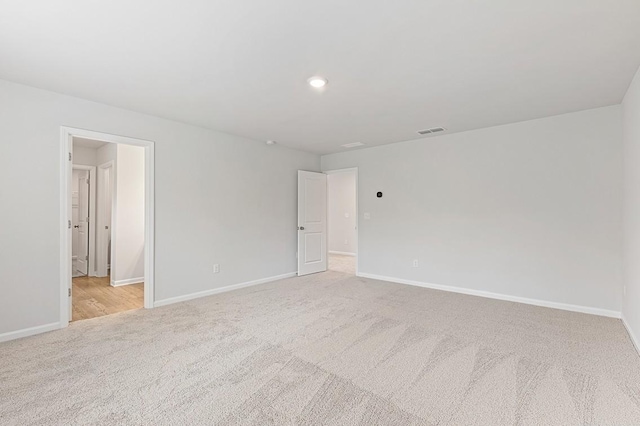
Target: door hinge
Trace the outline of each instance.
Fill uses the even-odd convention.
[[[85,260],[88,260],[88,255],[86,255],[85,258]]]
[[[90,180],[88,177],[86,180],[87,185],[90,185]]]
[[[72,155],[69,151],[68,156],[68,161],[72,161]]]
[[[71,288],[68,288],[68,297],[71,297]]]
[[[72,224],[70,219],[69,221],[68,219],[68,229],[71,229]]]

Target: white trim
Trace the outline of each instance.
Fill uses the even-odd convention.
[[[635,348],[638,353],[639,356],[640,354],[640,342],[632,330],[632,329],[626,320],[626,318],[622,314],[621,319],[623,324]]]
[[[356,276],[367,278],[421,287],[450,292],[501,300],[563,310],[615,318],[621,318],[621,312],[612,310],[561,303],[521,297],[464,288],[451,286],[434,284],[392,277],[381,276],[373,274],[361,273]]]
[[[111,286],[116,287],[134,284],[141,283],[145,281],[144,277],[139,277],[135,278],[114,281],[112,280],[110,284]]]
[[[144,272],[145,276],[144,293],[144,307],[149,309],[154,307],[155,277],[155,192],[155,171],[154,167],[155,161],[155,147],[153,142],[145,142],[145,152],[145,248],[145,267]]]
[[[87,276],[97,276],[97,272],[95,255],[96,251],[96,232],[97,228],[96,217],[96,194],[97,190],[96,167],[76,164],[75,165],[72,160],[72,169],[89,171],[89,237],[88,254],[89,258],[88,261]]]
[[[161,300],[154,303],[154,307],[158,307],[195,299],[208,296],[231,291],[247,287],[271,282],[297,276],[297,272],[293,272],[284,274],[251,281],[203,291]]]
[[[359,259],[358,252],[360,251],[359,232],[359,171],[358,167],[351,167],[353,168],[348,168],[331,170],[323,171],[326,175],[350,172],[355,172],[356,188],[356,210],[355,214],[356,230],[356,248],[357,252],[352,255],[356,257],[355,273],[357,277],[359,274]],[[342,254],[347,254],[345,253],[337,252],[333,252],[329,251],[329,253]],[[327,203],[328,206],[328,200]]]
[[[52,323],[43,325],[0,334],[0,342],[4,342],[38,334],[59,329],[61,324],[56,322],[57,323]]]
[[[154,235],[155,224],[154,169],[154,142],[145,140],[75,128],[60,126],[60,199],[60,246],[60,328],[68,327],[70,312],[70,299],[68,295],[68,290],[71,286],[71,231],[68,227],[68,221],[71,217],[71,173],[72,161],[69,161],[68,155],[73,152],[72,137],[78,137],[107,142],[138,146],[145,148],[145,257],[144,308],[153,308],[154,294],[154,258],[155,254]]]
[[[350,252],[332,251],[330,249],[329,254],[334,254],[348,256],[357,256],[357,254],[355,253]]]
[[[68,327],[70,317],[70,302],[68,294],[68,290],[71,286],[72,272],[72,230],[70,226],[71,220],[71,211],[72,189],[71,182],[72,162],[68,155],[73,152],[72,135],[68,129],[60,127],[60,196],[61,200],[60,205],[60,283],[60,309],[59,316],[60,320],[59,324],[60,328]]]

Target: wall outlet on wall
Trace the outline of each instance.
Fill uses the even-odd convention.
[[[364,218],[365,220],[369,220],[371,218],[370,213],[364,213]]]
[[[220,271],[220,269],[219,264],[214,264],[213,267],[213,273],[219,273]]]
[[[348,245],[349,243],[347,239],[344,240],[344,245]]]
[[[345,212],[345,218],[349,218],[350,216],[351,215],[347,212]]]
[[[413,260],[413,267],[416,268],[419,266],[419,261],[417,260]]]

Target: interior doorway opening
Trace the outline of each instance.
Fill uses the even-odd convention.
[[[326,172],[327,176],[327,207],[328,229],[328,269],[334,271],[355,275],[357,274],[358,239],[358,212],[357,169],[353,168]]]
[[[153,209],[153,142],[84,130],[62,127],[61,132],[61,190],[61,214],[64,219],[61,231],[61,276],[60,315],[61,327],[67,326],[69,322],[92,318],[144,307],[153,308],[153,226],[154,220]]]
[[[144,179],[145,155],[144,148],[79,137],[72,137],[71,213],[72,219],[72,272],[70,321],[88,319],[144,307],[144,224],[145,214]]]

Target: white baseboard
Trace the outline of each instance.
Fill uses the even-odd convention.
[[[356,253],[349,252],[333,251],[329,251],[329,254],[333,254],[349,256],[356,256]]]
[[[57,322],[56,323],[52,323],[20,330],[0,334],[0,342],[3,342],[21,338],[59,329],[61,324]]]
[[[621,312],[597,308],[540,300],[483,291],[465,288],[443,285],[433,284],[416,281],[365,273],[359,273],[358,276],[368,278],[427,288],[444,291],[507,301],[563,310],[615,318],[621,318]]]
[[[632,329],[626,320],[626,319],[623,314],[622,316],[622,320],[624,327],[625,325],[626,330],[629,335],[632,342],[635,348],[639,355],[640,355],[640,341],[639,339],[640,337],[636,337],[636,336]]]
[[[111,281],[111,286],[115,287],[133,284],[142,283],[144,282],[144,277],[136,277],[138,278],[127,279],[123,280]]]
[[[221,293],[235,290],[247,287],[266,283],[296,276],[297,272],[293,272],[284,274],[242,283],[227,286],[189,294],[182,296],[174,297],[161,300],[154,302],[154,307],[158,307],[181,302],[195,299]]]

